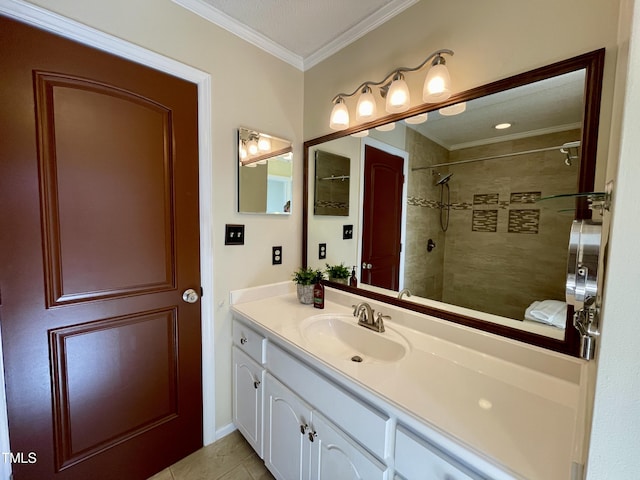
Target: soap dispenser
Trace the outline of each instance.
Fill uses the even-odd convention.
[[[355,271],[356,267],[357,266],[353,266],[352,273],[351,271],[351,276],[349,280],[349,285],[352,287],[357,287],[357,280]]]
[[[317,274],[316,283],[313,289],[313,303],[314,307],[320,309],[324,309],[324,303],[325,289],[321,282],[322,278],[321,274]]]

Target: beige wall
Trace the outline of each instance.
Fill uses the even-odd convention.
[[[303,74],[296,69],[168,0],[120,0],[98,1],[72,0],[35,0],[34,3],[54,12],[209,73],[212,85],[212,122],[211,141],[213,150],[214,186],[214,292],[204,292],[214,295],[215,314],[215,353],[216,379],[216,425],[205,425],[205,431],[222,428],[230,424],[232,417],[231,394],[231,317],[228,306],[229,290],[290,279],[291,271],[299,267],[301,255],[301,199],[302,163],[301,156],[302,128]],[[236,213],[236,130],[240,125],[293,141],[295,189],[291,216],[244,215]],[[245,224],[246,240],[244,246],[224,246],[224,227],[226,223]],[[271,266],[271,246],[283,246],[283,265]]]

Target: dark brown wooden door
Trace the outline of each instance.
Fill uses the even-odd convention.
[[[403,158],[375,148],[365,144],[364,191],[361,270],[363,283],[394,290],[398,290],[401,244],[402,201],[403,193]]]
[[[0,307],[11,451],[24,454],[24,463],[13,464],[14,479],[144,479],[202,445],[201,332],[199,301],[190,305],[182,300],[182,292],[190,287],[199,292],[197,86],[179,79],[0,17],[0,209],[2,221],[0,236]]]

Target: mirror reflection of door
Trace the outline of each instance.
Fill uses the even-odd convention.
[[[404,172],[404,158],[365,144],[364,154],[362,235],[361,273],[362,283],[393,290],[399,290],[400,275],[402,234]]]

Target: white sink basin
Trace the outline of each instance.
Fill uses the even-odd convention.
[[[353,315],[345,314],[320,314],[306,318],[300,325],[301,333],[311,350],[321,356],[335,357],[356,362],[372,363],[379,362],[394,362],[403,358],[409,350],[409,343],[397,332],[387,326],[384,333],[375,332],[357,324],[357,320]]]

